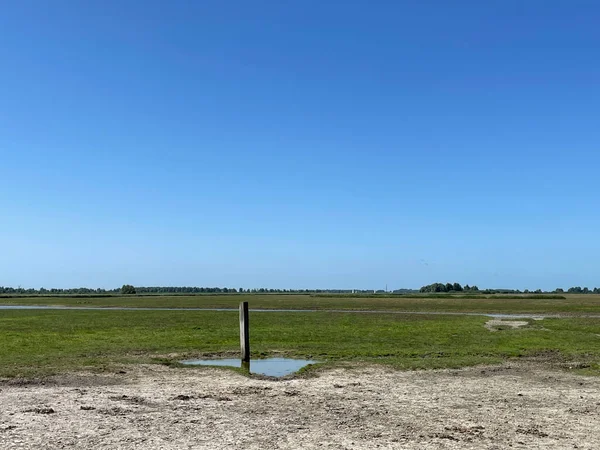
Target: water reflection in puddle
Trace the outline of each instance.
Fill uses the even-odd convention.
[[[291,374],[308,365],[316,363],[317,361],[286,358],[268,358],[266,359],[253,359],[248,363],[242,363],[240,359],[219,359],[189,360],[181,361],[182,364],[189,365],[218,366],[226,366],[230,367],[243,368],[254,374],[260,374],[268,376],[279,377]]]

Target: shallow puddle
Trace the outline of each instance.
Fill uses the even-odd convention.
[[[224,366],[240,368],[244,368],[251,373],[276,377],[280,377],[291,374],[308,365],[316,363],[317,361],[286,358],[253,359],[248,363],[243,363],[239,359],[219,359],[189,360],[181,361],[182,364],[189,365],[218,366]]]

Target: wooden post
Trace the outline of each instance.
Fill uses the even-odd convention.
[[[241,358],[242,362],[249,362],[250,360],[249,328],[248,311],[248,302],[240,302],[240,336],[241,354]]]
[[[245,373],[249,374],[250,372],[250,362],[248,361],[242,361],[241,364],[241,368]]]

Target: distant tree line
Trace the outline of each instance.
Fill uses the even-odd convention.
[[[446,293],[451,292],[479,292],[479,288],[477,286],[473,286],[465,285],[464,287],[459,283],[432,283],[434,284],[427,285],[420,288],[419,292],[424,293],[431,293],[442,292]]]
[[[578,294],[600,294],[600,288],[596,288],[590,289],[586,287],[583,288],[579,287],[570,287],[565,293]],[[514,293],[526,293],[524,294],[533,293],[539,294],[541,293],[558,294],[562,294],[566,291],[562,288],[558,288],[552,291],[544,291],[540,289],[533,291],[526,289],[522,292],[518,290],[514,291]]]
[[[16,288],[0,286],[0,294],[31,295],[92,295],[97,294],[101,295],[128,294],[147,294],[170,293],[235,293],[238,291],[234,288],[204,287],[135,287],[126,283],[121,288],[109,289],[76,288],[64,289],[59,289],[55,288],[51,289],[42,288],[38,289],[30,288]]]
[[[0,286],[0,294],[19,295],[106,295],[129,294],[182,294],[225,293],[245,293],[249,294],[260,293],[310,294],[320,293],[361,294],[384,293],[384,290],[333,289],[284,289],[262,288],[247,288],[207,287],[183,287],[169,286],[135,287],[129,284],[125,284],[121,288],[109,289],[76,288],[64,289],[59,289],[55,288],[51,289],[42,288],[38,289],[20,287],[16,288]],[[416,290],[406,289],[397,289],[393,293],[402,294],[418,292]]]
[[[573,287],[569,288],[567,292],[569,293],[582,294],[600,294],[600,288],[597,288],[589,289],[586,287],[580,288],[582,287],[576,286],[578,287]],[[560,289],[555,290],[558,292],[559,290]],[[562,292],[563,292],[561,288],[560,290]]]
[[[503,289],[489,289],[481,290],[476,286],[465,285],[463,288],[459,283],[434,283],[420,288],[419,292],[424,293],[444,293],[467,292],[485,294],[528,294],[532,293],[539,294],[558,294],[565,293],[564,289],[558,288],[553,291],[544,291],[541,289],[531,291],[527,289],[523,290]],[[577,287],[579,286],[570,288],[565,292],[575,294],[600,294],[600,288],[596,288],[590,289],[586,287]]]
[[[117,294],[121,291],[119,288],[113,289],[104,289],[100,288],[96,289],[88,288],[80,288],[60,289],[54,288],[50,289],[42,288],[38,289],[30,288],[22,288],[20,287],[16,288],[0,286],[0,294],[10,294],[33,295],[75,295],[79,294],[82,295],[105,294]]]
[[[204,293],[235,293],[238,291],[234,288],[206,287],[172,287],[165,286],[161,287],[135,287],[137,294],[148,294],[187,293],[191,294]]]
[[[121,291],[120,289],[121,294],[128,295],[134,295],[137,293],[135,287],[131,285],[126,284],[122,286]]]
[[[307,294],[322,293],[341,293],[350,294],[354,293],[361,294],[371,294],[375,292],[382,293],[386,291],[382,290],[374,290],[342,289],[291,289],[255,288],[237,288],[201,287],[135,287],[136,294],[157,294],[180,293],[188,293],[192,294],[205,293],[244,293],[248,294],[261,293]],[[397,293],[413,293],[418,291],[409,289],[399,289],[392,292]]]
[[[229,294],[236,293],[249,294],[264,293],[301,294],[362,294],[385,293],[385,290],[331,289],[283,289],[261,288],[194,287],[136,287],[127,284],[120,288],[110,289],[77,288],[63,289],[54,288],[50,289],[42,288],[38,289],[17,287],[17,288],[0,286],[0,295],[107,295],[130,294],[182,294],[225,293]],[[394,294],[412,294],[417,292],[426,293],[459,293],[498,294],[526,294],[533,293],[537,294],[546,293],[562,294],[566,291],[560,287],[552,291],[544,291],[540,289],[535,290],[491,289],[480,290],[477,286],[462,285],[458,283],[434,283],[423,287],[418,290],[406,289],[397,289],[390,292]],[[600,294],[600,288],[590,288],[576,286],[568,289],[566,293],[575,294]]]

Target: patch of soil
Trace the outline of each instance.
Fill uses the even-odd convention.
[[[512,361],[501,366],[449,370],[400,372],[387,368],[363,366],[349,370],[341,368],[320,371],[316,377],[280,380],[276,382],[245,377],[235,372],[170,368],[165,366],[130,366],[125,374],[106,374],[106,384],[95,379],[87,386],[80,384],[85,377],[79,375],[77,388],[68,382],[74,376],[56,377],[53,383],[20,385],[5,383],[0,393],[0,449],[7,449],[148,449],[311,449],[315,448],[354,449],[390,448],[421,449],[579,448],[600,448],[600,433],[596,433],[600,411],[600,378],[579,376],[550,366],[529,361]],[[51,409],[54,413],[30,413]]]
[[[111,374],[81,373],[70,374],[54,376],[49,376],[41,378],[22,378],[0,379],[0,386],[18,386],[22,387],[35,386],[63,386],[78,387],[105,386],[121,384],[126,377],[121,376],[116,377]]]

